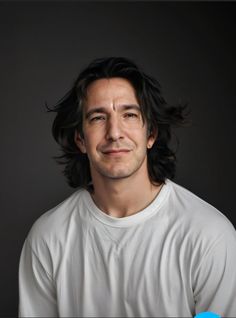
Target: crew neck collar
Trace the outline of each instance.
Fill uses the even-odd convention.
[[[162,187],[160,191],[152,202],[144,209],[132,215],[120,218],[111,216],[107,214],[98,208],[94,202],[89,192],[85,189],[85,202],[91,214],[99,221],[109,226],[116,227],[129,227],[140,223],[151,217],[158,212],[160,208],[166,199],[169,193],[171,184],[170,186],[171,181],[167,179],[166,180]]]

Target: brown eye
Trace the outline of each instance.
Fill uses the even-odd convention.
[[[103,116],[96,116],[92,118],[91,117],[90,122],[97,122],[105,120],[105,117]]]
[[[126,113],[124,116],[124,117],[129,118],[136,118],[139,116],[135,113]]]

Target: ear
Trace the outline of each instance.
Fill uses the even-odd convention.
[[[151,132],[148,136],[147,141],[147,147],[148,149],[152,148],[152,147],[156,140],[158,135],[158,130],[156,129],[152,131]]]
[[[77,130],[76,129],[74,139],[75,143],[79,149],[82,153],[86,153],[86,148],[84,139],[83,139]]]

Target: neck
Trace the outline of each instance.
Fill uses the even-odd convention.
[[[144,178],[140,178],[140,176],[133,175],[132,177],[118,179],[98,178],[93,177],[94,192],[91,194],[94,201],[98,208],[108,215],[119,218],[132,215],[142,210],[148,206],[155,198],[159,192],[162,185],[153,185],[150,181],[148,175]]]

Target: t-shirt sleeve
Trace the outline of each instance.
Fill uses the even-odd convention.
[[[48,272],[43,263],[39,258],[32,248],[29,241],[26,238],[22,251],[20,260],[19,273],[19,317],[56,317],[58,316],[56,300],[56,295],[55,288],[53,280],[51,276]]]
[[[236,233],[234,228],[230,225],[226,226],[205,252],[202,258],[199,262],[199,265],[195,273],[195,280],[194,296],[196,303],[195,307],[196,309],[196,313],[204,312],[208,311],[217,313],[222,317],[236,317],[236,265]]]

